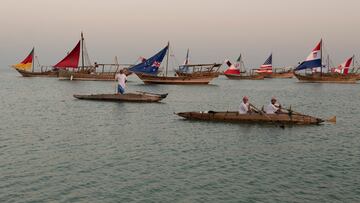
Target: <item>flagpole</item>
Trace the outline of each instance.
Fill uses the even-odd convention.
[[[321,58],[321,73],[320,73],[322,77],[322,70],[323,66],[322,62],[323,56],[323,45],[322,38],[320,44]]]
[[[34,72],[34,68],[35,56],[35,49],[33,46],[32,60],[32,72]]]
[[[168,67],[169,55],[170,50],[169,41],[167,46],[168,46],[167,54],[166,67],[165,76],[167,76]]]
[[[83,32],[81,32],[81,48],[82,62],[82,70],[84,70],[84,45],[83,47],[84,41]]]

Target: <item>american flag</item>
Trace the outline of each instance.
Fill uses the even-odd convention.
[[[272,69],[272,54],[271,54],[264,63],[264,64],[259,67],[262,69]]]

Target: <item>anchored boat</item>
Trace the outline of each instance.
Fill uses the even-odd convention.
[[[107,101],[128,102],[158,102],[162,100],[167,97],[168,94],[159,94],[144,92],[137,92],[135,93],[115,94],[100,94],[80,95],[78,94],[72,95],[76,98],[84,100],[90,100]]]
[[[228,60],[225,61],[228,67],[228,69],[224,71],[224,75],[229,79],[244,80],[263,80],[264,78],[264,76],[256,73],[253,71],[247,71],[244,64],[241,53],[237,60],[235,65],[234,65]]]
[[[266,78],[281,78],[285,79],[289,78],[293,78],[294,76],[293,70],[289,68],[273,68],[272,63],[272,52],[269,57],[266,60],[260,67],[260,68],[256,70],[256,74],[257,73],[265,77]]]
[[[190,84],[207,84],[214,78],[218,77],[218,71],[221,65],[222,64],[205,64],[185,65],[186,68],[193,67],[193,72],[189,73],[185,72],[179,73],[175,76],[168,76],[169,46],[169,42],[168,45],[159,52],[150,58],[146,59],[142,62],[128,69],[133,72],[146,84],[179,84],[183,85]],[[166,63],[165,74],[161,75],[159,73],[159,68],[165,56],[166,54]]]
[[[355,83],[358,79],[358,74],[353,72],[349,72],[350,66],[353,60],[353,57],[347,60],[337,68],[330,68],[330,63],[329,56],[326,65],[323,64],[323,54],[322,47],[323,49],[323,44],[322,40],[321,40],[306,59],[306,60],[301,63],[295,70],[295,75],[297,79],[301,82],[324,83]],[[311,72],[306,71],[311,69]],[[325,69],[328,72],[324,72]]]
[[[35,66],[34,59],[38,57],[35,56],[35,48],[33,48],[29,55],[21,62],[18,64],[13,65],[10,67],[12,67],[17,71],[24,77],[57,77],[58,75],[58,70],[48,66],[41,66],[38,61],[38,66],[40,67],[40,71],[36,71],[35,68]]]
[[[291,112],[293,113],[270,114],[261,113],[241,114],[237,112],[230,112],[228,111],[224,112],[207,111],[203,112],[184,112],[176,113],[177,115],[187,119],[197,120],[214,121],[228,122],[243,123],[262,123],[285,124],[291,124],[302,125],[319,124],[325,122],[325,120],[311,116],[305,115],[299,113]],[[336,116],[328,120],[334,123],[336,120]]]
[[[59,74],[59,79],[64,80],[70,80],[93,81],[114,81],[115,75],[121,70],[119,69],[124,69],[126,75],[130,75],[132,73],[126,68],[132,65],[128,64],[119,64],[116,57],[114,64],[99,64],[95,62],[94,64],[91,63],[90,58],[87,51],[84,38],[83,33],[81,33],[81,39],[75,47],[72,52],[69,53],[62,61],[55,65],[56,68],[60,69]],[[81,56],[81,64],[79,67],[80,54]]]

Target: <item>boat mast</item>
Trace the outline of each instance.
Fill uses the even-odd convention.
[[[323,54],[323,43],[321,38],[320,44],[321,58],[321,68],[320,71],[321,69],[320,73],[322,77],[322,70],[323,66],[322,62]]]
[[[84,44],[83,46],[84,42],[83,32],[81,32],[81,48],[82,62],[82,66],[81,64],[82,70],[84,70]]]
[[[32,60],[32,72],[34,72],[34,68],[35,56],[35,49],[33,46]]]
[[[165,72],[165,76],[167,76],[168,68],[169,54],[170,50],[169,41],[167,46],[168,46],[167,54],[166,67]]]
[[[329,73],[330,64],[330,61],[329,54],[327,54],[327,69]]]

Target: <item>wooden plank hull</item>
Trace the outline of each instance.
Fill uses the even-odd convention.
[[[183,112],[177,113],[177,115],[187,119],[197,120],[212,121],[230,122],[241,123],[255,123],[259,124],[262,123],[285,124],[307,125],[314,124],[319,124],[325,121],[315,117],[305,115],[297,114],[290,114],[292,115],[286,113],[282,114],[260,114],[256,113],[250,114],[240,114],[237,112],[214,112],[210,111],[208,112]]]
[[[210,76],[211,77],[206,77],[200,76],[202,77],[186,76],[176,76],[172,77],[166,76],[156,76],[137,73],[136,75],[146,84],[165,84],[184,85],[188,85],[201,84],[206,85],[204,84],[209,84],[210,81],[216,77]]]
[[[190,73],[184,73],[179,71],[175,71],[175,73],[179,76],[187,76],[191,77],[189,76],[196,77],[211,77],[215,78],[219,76],[220,74],[220,72],[210,71],[201,72],[201,71]]]
[[[57,71],[45,71],[37,72],[33,72],[17,69],[16,70],[24,77],[58,77],[58,73],[60,72]]]
[[[281,72],[265,73],[258,73],[264,76],[266,78],[274,78],[289,79],[294,77],[294,75],[293,71],[289,71],[285,72]]]
[[[355,74],[350,74],[346,75],[334,73],[324,73],[322,74],[318,73],[306,75],[302,75],[295,73],[296,78],[301,82],[316,83],[356,83],[358,79],[358,76]]]
[[[224,74],[228,79],[237,80],[263,80],[264,78],[264,76],[262,75],[257,75],[259,74],[253,75],[242,75],[228,74]]]
[[[59,74],[59,79],[64,80],[71,80],[90,81],[114,81],[115,79],[115,74],[118,72],[83,72],[77,71],[79,72],[69,71],[60,71]],[[131,74],[131,72],[127,72],[127,76]]]
[[[158,102],[167,97],[167,94],[158,94],[148,93],[142,92],[144,93],[135,93],[115,94],[101,94],[81,95],[72,95],[76,98],[86,100],[110,101],[123,102]]]

